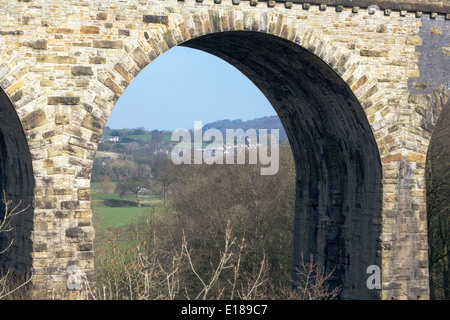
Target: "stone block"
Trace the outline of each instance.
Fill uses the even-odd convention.
[[[423,45],[423,41],[422,38],[407,38],[405,42],[406,45]]]
[[[104,64],[106,63],[106,59],[105,57],[97,56],[90,56],[89,59],[89,63],[92,64]]]
[[[49,105],[78,105],[80,102],[80,97],[64,96],[50,96],[47,101]]]
[[[78,199],[79,200],[89,200],[91,199],[90,194],[90,189],[80,189],[77,191]]]
[[[137,47],[132,53],[132,57],[133,59],[139,67],[141,69],[145,68],[150,62],[148,58],[144,52],[140,47]]]
[[[420,154],[413,152],[409,151],[411,152],[408,152],[408,156],[407,157],[408,161],[415,162],[424,162],[426,159],[426,155],[422,154]]]
[[[362,56],[373,57],[387,57],[389,53],[389,49],[361,49],[360,51],[360,55]]]
[[[126,37],[130,36],[130,30],[124,29],[119,29],[118,31],[118,35],[121,36],[128,36]]]
[[[92,251],[93,249],[93,244],[91,243],[81,243],[80,245],[79,243],[77,247],[78,251]]]
[[[83,34],[99,34],[100,32],[100,28],[97,26],[81,26],[80,31]]]
[[[122,49],[123,47],[123,41],[121,40],[94,40],[93,42],[93,46],[94,48],[113,49]]]
[[[48,250],[48,246],[47,243],[37,243],[33,245],[33,252],[46,252]]]
[[[405,72],[405,76],[409,78],[416,78],[420,77],[420,70],[414,69],[406,69]]]
[[[441,50],[441,54],[444,56],[450,56],[450,47],[442,47]]]
[[[37,39],[39,40],[31,41],[21,44],[24,46],[30,47],[31,48],[35,50],[47,50],[47,43],[48,43],[47,39]]]
[[[78,147],[70,144],[66,144],[63,148],[64,155],[65,154],[81,158],[85,158],[84,157],[86,150],[83,148]]]
[[[96,15],[96,19],[99,20],[107,20],[108,14],[105,12],[100,12]]]
[[[83,119],[81,123],[81,126],[93,131],[95,131],[101,133],[105,124],[106,124],[106,121],[95,116],[91,114],[86,114]]]
[[[52,196],[47,196],[43,197],[35,197],[35,201],[34,203],[35,207],[37,207],[41,209],[56,209],[58,204],[57,202],[57,198]],[[47,226],[43,225],[47,223],[42,222],[41,228],[39,230],[43,231],[42,227],[43,228],[46,230],[47,230]]]
[[[21,78],[9,86],[5,91],[8,95],[11,95],[18,90],[25,84],[23,79]]]
[[[121,63],[117,63],[114,67],[114,71],[115,69],[123,78],[129,82],[131,82],[134,78],[134,76],[125,69]]]
[[[75,252],[71,251],[57,251],[56,254],[56,258],[71,258],[75,257]]]
[[[56,211],[55,213],[55,217],[59,219],[66,219],[70,217],[70,211]]]
[[[76,64],[77,62],[77,58],[68,56],[50,55],[40,55],[36,57],[36,61],[42,63],[46,63],[65,64]]]
[[[437,27],[437,26],[435,27],[431,27],[430,29],[430,33],[433,35],[442,35],[442,31],[441,27]]]
[[[91,76],[94,74],[91,66],[73,66],[72,65],[71,70],[72,75],[79,76]]]
[[[168,16],[166,15],[144,15],[143,18],[143,22],[146,23],[163,24],[167,25],[169,21]]]
[[[22,120],[22,124],[25,130],[29,130],[43,125],[43,124],[47,123],[47,119],[45,114],[43,110],[39,109],[37,110],[32,112],[25,116]]]
[[[383,163],[387,163],[395,161],[401,161],[402,159],[402,155],[401,153],[397,153],[395,154],[389,155],[381,158]]]
[[[50,188],[45,191],[46,195],[72,195],[72,189],[64,188]]]
[[[71,238],[79,238],[84,236],[84,232],[82,228],[80,227],[70,227],[72,228],[67,228],[65,233],[66,237]]]
[[[116,84],[111,78],[107,78],[104,84],[105,84],[105,86],[118,95],[121,95],[123,93],[123,89]]]
[[[76,200],[69,200],[67,201],[61,201],[61,209],[64,210],[74,210],[79,208],[80,204],[80,202]]]

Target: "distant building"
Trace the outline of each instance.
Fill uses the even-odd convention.
[[[100,142],[103,143],[115,143],[120,141],[120,137],[116,136],[108,136],[106,137],[101,137],[101,138]]]

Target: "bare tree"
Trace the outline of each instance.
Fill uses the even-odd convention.
[[[0,234],[4,234],[13,231],[12,223],[13,219],[18,215],[26,211],[29,206],[21,209],[22,201],[19,201],[17,205],[13,206],[12,200],[6,200],[6,196],[3,190],[3,197],[1,200],[4,209],[3,216],[0,216]],[[31,280],[32,276],[21,284],[17,284],[10,279],[10,274],[11,270],[0,270],[0,300],[7,298],[20,289],[24,288]],[[6,245],[7,246],[0,251],[0,255],[5,253],[10,248],[14,241],[12,238]]]
[[[435,130],[429,149],[427,157],[426,174],[427,204],[427,221],[429,252],[430,290],[432,299],[450,299],[450,141],[448,138],[450,134],[450,115],[443,111]],[[447,106],[446,110],[450,110]]]

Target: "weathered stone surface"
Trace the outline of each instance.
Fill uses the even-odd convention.
[[[118,63],[114,66],[114,70],[115,70],[125,79],[129,82],[131,82],[134,78],[134,76],[126,70],[122,64]]]
[[[84,232],[82,228],[78,227],[71,227],[73,228],[68,228],[66,231],[66,237],[73,238],[77,238],[84,237]]]
[[[79,104],[80,100],[80,97],[62,96],[50,96],[52,97],[48,97],[48,104],[51,105],[75,105]]]
[[[7,75],[10,69],[6,63],[2,63],[1,65],[0,63],[0,79],[1,79],[6,75]]]
[[[442,30],[441,27],[431,27],[430,30],[431,34],[436,35],[440,35],[442,34]]]
[[[106,121],[95,116],[91,114],[86,114],[81,123],[82,126],[93,131],[99,132],[101,133],[106,123]]]
[[[408,45],[421,45],[423,44],[423,40],[420,38],[407,38],[405,44]]]
[[[123,91],[123,89],[116,84],[111,78],[107,78],[105,82],[105,86],[115,93],[119,95],[121,95]]]
[[[149,60],[147,56],[145,54],[143,50],[139,47],[138,47],[133,51],[132,55],[133,59],[142,70],[146,65],[148,65],[150,61]]]
[[[94,74],[91,66],[74,66],[72,67],[71,68],[71,73],[76,76],[91,76]]]
[[[78,192],[78,199],[81,200],[90,200],[90,189],[79,189]]]
[[[93,47],[95,48],[114,49],[122,49],[123,47],[123,41],[119,40],[94,40],[93,43]]]
[[[23,45],[27,46],[36,50],[47,50],[47,43],[48,43],[47,39],[38,39],[38,40],[27,42],[23,44]]]
[[[79,208],[80,202],[78,201],[62,201],[61,204],[61,209],[70,210],[74,210]]]
[[[83,34],[99,34],[100,32],[100,28],[97,26],[83,26],[80,28],[80,32]]]
[[[376,57],[387,57],[389,52],[389,49],[375,50],[367,50],[365,49],[360,51],[361,56]]]
[[[107,20],[108,16],[109,15],[105,12],[100,12],[96,15],[96,19],[99,20]]]
[[[164,15],[144,15],[143,18],[143,22],[146,23],[165,24],[169,23],[168,22],[168,16]]]
[[[94,56],[90,56],[89,59],[89,63],[92,64],[105,64],[106,62],[106,58],[104,57]]]
[[[37,56],[36,60],[37,62],[46,63],[65,64],[75,64],[77,63],[77,59],[74,57],[67,56],[51,55],[40,55],[42,56]]]
[[[70,144],[66,144],[63,148],[63,151],[67,154],[73,156],[75,156],[79,158],[83,158],[85,154],[86,150],[83,148],[78,147]]]
[[[18,36],[23,35],[24,32],[21,30],[16,30],[8,31],[0,30],[0,35],[5,36],[5,35],[9,35]]]
[[[24,130],[29,130],[41,126],[46,123],[47,123],[47,119],[43,110],[39,109],[33,112],[32,112],[27,115],[22,119],[22,123],[24,128]]]
[[[46,32],[49,33],[60,33],[69,34],[74,33],[74,30],[70,28],[64,28],[52,27],[48,27],[50,28],[46,28]]]
[[[121,36],[130,36],[130,30],[123,29],[119,29],[118,31],[118,35]]]
[[[410,69],[406,69],[405,71],[405,75],[409,78],[416,78],[420,77],[420,70]]]

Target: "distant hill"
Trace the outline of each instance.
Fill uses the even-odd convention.
[[[245,131],[249,129],[253,129],[257,130],[262,129],[267,129],[269,134],[272,129],[279,129],[280,142],[288,142],[287,136],[285,131],[278,116],[264,116],[266,117],[257,118],[252,120],[244,121],[240,119],[232,120],[229,119],[219,120],[203,125],[203,132],[211,128],[220,130],[225,137],[226,133],[226,129],[241,129]],[[137,142],[141,143],[158,142],[164,141],[169,143],[171,135],[171,132],[166,130],[162,131],[154,130],[148,131],[143,128],[127,129],[129,128],[119,129],[111,129],[110,127],[106,127],[103,133],[103,138],[102,143],[118,142],[123,143]],[[120,137],[119,141],[109,141],[111,137]],[[155,135],[159,135],[159,139],[155,139]]]
[[[267,129],[269,134],[272,129],[279,129],[280,140],[284,142],[288,142],[287,138],[286,133],[280,120],[277,116],[265,116],[265,117],[253,119],[254,120],[243,121],[239,119],[235,120],[226,119],[224,120],[219,120],[203,125],[203,131],[213,128],[220,130],[225,136],[226,129],[243,129],[244,131],[251,128],[256,130],[263,129]]]

